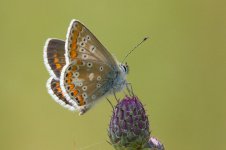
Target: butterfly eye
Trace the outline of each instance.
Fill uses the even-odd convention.
[[[127,72],[127,68],[123,65],[124,71]]]

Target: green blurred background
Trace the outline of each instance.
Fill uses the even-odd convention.
[[[1,54],[0,65],[1,69],[0,88],[0,150],[110,150],[114,149],[105,141],[108,140],[107,131],[111,113],[111,106],[104,100],[82,117],[77,114],[64,109],[52,100],[45,87],[49,75],[43,63],[43,47],[46,39],[50,37],[65,39],[67,29],[70,21],[75,18],[83,22],[116,57],[121,61],[126,52],[130,49],[146,35],[150,36],[151,40],[147,41],[127,59],[131,69],[128,79],[132,83],[135,92],[146,106],[150,118],[152,134],[160,139],[168,150],[211,150],[215,149],[222,150],[226,149],[226,28],[226,2],[222,0],[193,0],[187,1],[171,0],[89,0],[68,0],[64,1],[48,0],[0,0],[0,26]],[[110,97],[114,103],[114,98]]]

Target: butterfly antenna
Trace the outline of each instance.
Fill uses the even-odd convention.
[[[123,63],[130,54],[138,47],[144,42],[148,39],[149,39],[149,37],[145,37],[141,42],[137,44],[134,48],[127,53],[122,62]]]

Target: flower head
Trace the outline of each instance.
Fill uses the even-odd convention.
[[[150,136],[149,127],[149,122],[144,108],[142,104],[137,97],[133,96],[135,97],[126,97],[122,100],[116,105],[112,115],[108,131],[110,140],[112,145],[118,150],[142,150],[145,145],[148,141]]]

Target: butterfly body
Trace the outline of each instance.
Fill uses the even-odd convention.
[[[117,66],[119,67],[118,70],[120,71],[115,71],[116,76],[113,81],[112,90],[111,92],[113,92],[112,94],[114,94],[114,92],[119,92],[123,90],[125,87],[127,83],[126,76],[128,73],[126,69],[123,68],[127,66],[124,66],[126,65],[120,64]]]
[[[49,39],[46,43],[44,50],[44,58],[46,66],[51,75],[51,77],[47,83],[47,85],[49,92],[57,102],[71,110],[76,110],[83,114],[93,106],[103,97],[107,95],[122,91],[127,84],[126,77],[128,73],[128,64],[120,64],[107,50],[97,39],[83,24],[76,20],[72,20],[70,25],[68,29],[67,37],[65,42],[61,40],[53,39]]]

